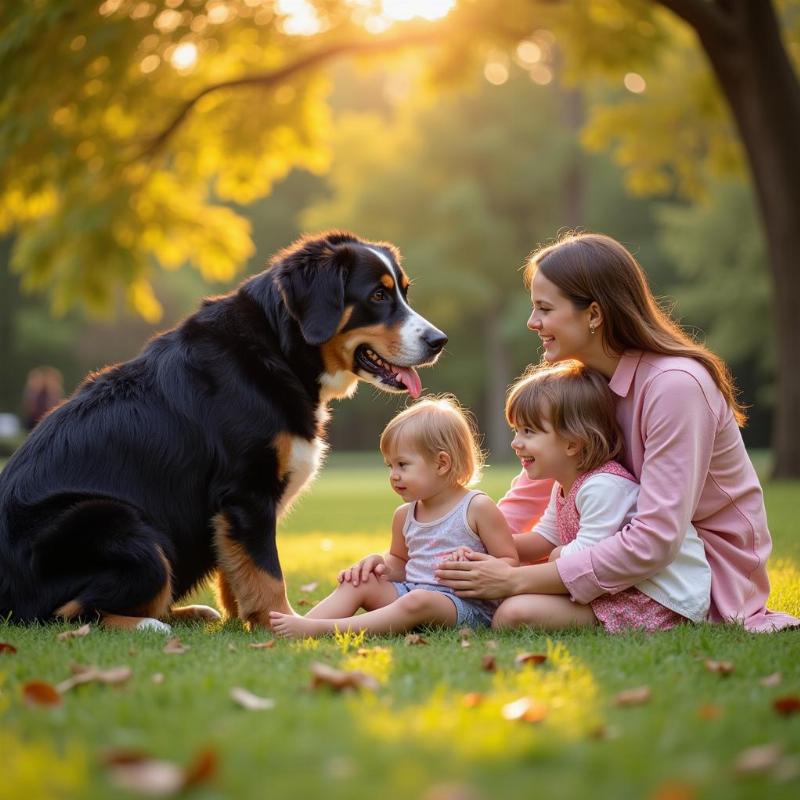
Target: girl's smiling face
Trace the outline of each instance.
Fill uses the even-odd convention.
[[[576,359],[587,364],[587,356],[596,347],[594,339],[599,339],[600,333],[593,334],[589,331],[593,311],[589,308],[583,310],[576,307],[568,297],[538,269],[535,273],[531,285],[532,312],[527,324],[528,328],[538,334],[544,348],[544,359],[551,363],[568,359]]]
[[[514,428],[514,436],[511,445],[528,477],[532,479],[553,479],[564,485],[571,482],[575,472],[576,457],[578,450],[576,444],[557,433],[547,419],[543,421],[541,429],[518,424]]]

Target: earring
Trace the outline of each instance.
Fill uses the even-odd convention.
[[[590,325],[589,328],[590,334],[592,335],[596,334],[595,333],[596,328],[592,325]]]

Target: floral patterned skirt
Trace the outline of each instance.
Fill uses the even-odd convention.
[[[597,598],[590,603],[593,612],[608,633],[617,633],[632,629],[640,629],[650,632],[667,630],[689,620],[685,617],[659,603],[633,586],[624,591],[614,594],[606,594]]]

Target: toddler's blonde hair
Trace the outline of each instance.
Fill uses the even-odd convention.
[[[443,395],[435,397],[426,397],[410,406],[397,415],[387,424],[380,437],[380,449],[385,458],[390,458],[403,441],[431,461],[435,461],[439,452],[446,452],[451,458],[451,477],[454,485],[468,486],[479,482],[484,464],[484,456],[478,442],[477,428],[472,414],[461,406],[453,395]]]
[[[607,381],[601,373],[576,361],[567,360],[553,364],[542,363],[529,368],[509,390],[505,410],[507,422],[514,428],[526,427],[536,430],[544,430],[546,420],[558,435],[577,439],[582,447],[577,464],[579,471],[588,472],[617,457],[622,451],[622,434],[616,419],[614,398]]]

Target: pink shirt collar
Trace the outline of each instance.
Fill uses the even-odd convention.
[[[625,397],[629,392],[638,366],[643,353],[639,350],[627,350],[623,354],[609,383],[610,389],[616,394],[621,397]]]

